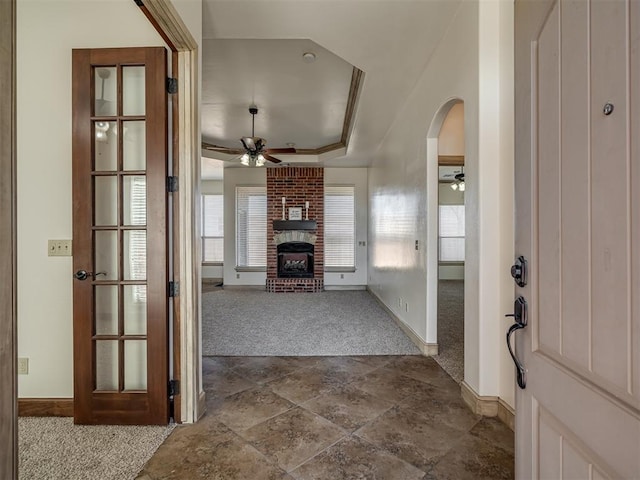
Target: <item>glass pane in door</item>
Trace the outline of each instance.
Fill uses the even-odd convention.
[[[95,345],[96,373],[96,390],[118,390],[119,385],[118,382],[119,378],[118,367],[118,340],[96,340]]]
[[[126,66],[122,68],[123,92],[123,115],[130,116],[138,116],[145,115],[145,66]]]
[[[123,169],[127,171],[143,171],[146,167],[146,134],[145,121],[127,121],[123,123]]]
[[[119,275],[118,260],[118,232],[113,230],[105,231],[97,231],[94,233],[95,237],[94,250],[94,272],[106,272],[98,277],[99,280],[118,280]]]
[[[122,200],[123,212],[123,224],[129,226],[136,225],[138,226],[146,224],[146,177],[138,175],[135,176],[127,175],[123,177],[123,196]]]
[[[118,224],[117,207],[117,176],[98,176],[94,177],[94,225],[99,226],[115,226]]]
[[[95,335],[118,335],[118,287],[114,285],[102,285],[100,286],[95,286]]]
[[[147,331],[147,285],[127,285],[123,287],[124,291],[124,335],[146,335]]]
[[[117,74],[116,67],[94,67],[95,96],[95,116],[113,116],[117,115]]]
[[[94,170],[99,171],[113,171],[117,170],[118,147],[117,122],[98,121],[94,123],[94,137],[95,159]]]
[[[147,386],[147,345],[146,340],[124,340],[124,390],[146,390]]]
[[[123,232],[123,254],[124,258],[123,265],[123,280],[146,280],[146,231],[142,230],[129,230]]]

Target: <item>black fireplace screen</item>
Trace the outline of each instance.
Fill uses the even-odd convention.
[[[314,245],[304,242],[288,242],[280,244],[277,248],[278,260],[278,277],[283,278],[313,278],[314,262],[313,263],[314,253]]]

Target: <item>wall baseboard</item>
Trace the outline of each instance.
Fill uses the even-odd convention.
[[[73,398],[18,398],[18,415],[25,417],[29,416],[38,417],[50,416],[57,417],[71,417],[74,415],[73,402]]]
[[[206,393],[205,391],[201,391],[198,396],[198,417],[196,421],[199,421],[205,414],[207,409],[206,408]]]
[[[498,418],[505,424],[513,431],[515,431],[515,410],[500,398],[499,397],[498,404]]]
[[[424,356],[432,356],[438,354],[438,343],[427,343],[408,325],[397,316],[368,286],[367,290],[378,303],[419,349]]]
[[[461,384],[461,391],[462,399],[472,411],[476,414],[489,417],[497,417],[512,430],[514,430],[515,420],[515,411],[499,397],[493,396],[479,396],[464,380]]]

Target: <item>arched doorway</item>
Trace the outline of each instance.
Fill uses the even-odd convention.
[[[464,175],[465,144],[464,139],[464,103],[459,99],[452,99],[444,104],[433,119],[427,138],[428,213],[427,298],[427,329],[429,338],[438,345],[438,354],[433,358],[459,383],[463,380],[464,372],[464,287],[465,255],[465,207],[464,194],[466,187]]]

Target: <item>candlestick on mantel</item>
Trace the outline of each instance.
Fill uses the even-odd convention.
[[[309,201],[305,201],[305,210],[306,208],[305,215],[305,220],[309,220],[308,215],[309,205]]]
[[[282,220],[285,220],[285,210],[286,198],[283,196],[281,200],[282,204]]]

